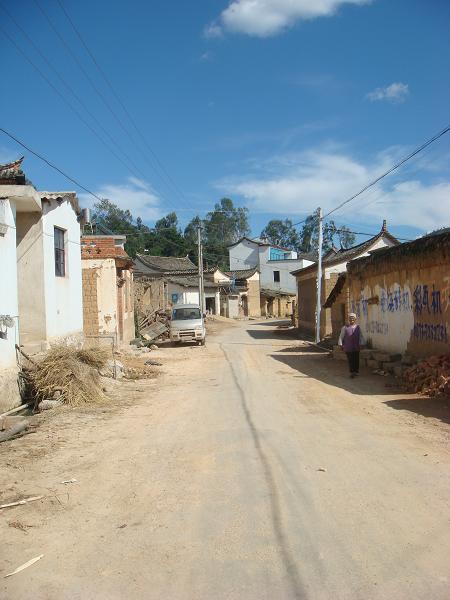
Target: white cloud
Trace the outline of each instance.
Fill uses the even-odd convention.
[[[385,152],[376,157],[372,164],[364,164],[355,160],[338,147],[324,149],[293,155],[281,155],[260,166],[256,173],[240,177],[231,177],[216,183],[216,187],[222,192],[229,195],[238,195],[246,199],[250,210],[267,211],[285,215],[308,214],[320,205],[327,212],[357,192],[393,164],[392,156]],[[333,217],[338,222],[343,213],[348,221],[350,214],[352,222],[367,223],[377,227],[385,217],[391,225],[406,225],[428,230],[450,223],[450,180],[427,183],[414,179],[405,179],[398,181],[398,176],[386,178],[375,187],[350,203]]]
[[[341,5],[348,4],[362,5],[369,3],[373,0],[232,0],[229,5],[221,14],[217,22],[212,22],[204,31],[206,37],[220,37],[225,30],[234,33],[243,33],[251,36],[266,37],[277,35],[293,25],[300,20],[306,20],[333,15]]]
[[[200,55],[200,61],[205,62],[211,61],[213,58],[213,54],[210,50],[206,51]]]
[[[212,23],[210,24],[204,28],[204,36],[209,39],[220,38],[223,36],[223,32],[221,26],[216,23]]]
[[[385,87],[381,87],[377,88],[371,92],[370,92],[365,96],[371,101],[381,101],[385,100],[394,103],[400,103],[404,102],[409,94],[409,86],[401,82],[395,82]]]
[[[124,210],[129,209],[134,218],[140,217],[146,222],[154,220],[161,217],[160,200],[151,187],[146,181],[133,177],[129,177],[124,184],[104,184],[95,190],[96,195],[102,198],[106,198]],[[85,194],[79,194],[81,202],[84,206],[92,206],[96,201],[92,196]]]

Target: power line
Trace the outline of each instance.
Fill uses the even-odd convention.
[[[324,218],[332,214],[359,196],[367,190],[375,185],[384,178],[399,168],[408,161],[429,146],[434,142],[450,131],[450,126],[448,126],[430,138],[409,154],[396,163],[384,173],[373,180],[358,192],[349,198],[327,213]]]
[[[135,140],[123,122],[92,78],[87,72],[83,65],[74,52],[68,43],[60,33],[38,0],[33,1],[46,20],[51,28],[62,44],[79,68],[96,94],[98,96],[119,126],[129,139],[141,157],[147,158],[145,154],[136,148]],[[151,168],[164,184],[167,185],[166,183],[152,163],[147,159],[147,162]],[[161,193],[157,193],[164,199]],[[141,173],[141,177],[146,178]]]
[[[115,90],[111,82],[95,57],[68,13],[61,0],[57,0],[59,5],[80,41],[104,80],[131,123],[144,144],[147,148],[152,156],[175,190],[180,196],[182,200],[186,200],[183,193],[177,185],[143,135],[132,116]]]
[[[37,152],[33,150],[28,146],[22,142],[13,135],[4,129],[0,127],[0,131],[2,132],[22,147],[44,162],[50,167],[58,172],[81,189],[85,191],[101,202],[103,200],[100,197],[86,187],[70,176]]]
[[[139,174],[128,166],[116,152],[108,146],[105,141],[83,116],[62,93],[58,89],[47,76],[38,66],[33,60],[31,60],[23,50],[6,31],[0,26],[0,30],[16,49],[25,59],[39,74],[49,86],[92,133],[106,148],[109,152],[127,168],[135,177],[139,178]]]
[[[332,214],[361,195],[370,188],[376,185],[380,181],[398,169],[404,164],[424,150],[433,143],[450,131],[450,126],[447,126],[443,129],[434,135],[423,143],[408,155],[404,157],[382,174],[370,182],[354,195],[344,201],[324,215],[323,219],[324,219]],[[309,218],[313,224],[317,220],[317,216],[312,216],[312,218],[308,217],[300,221],[292,224],[295,226],[305,223]]]

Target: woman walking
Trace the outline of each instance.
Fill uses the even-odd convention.
[[[365,345],[365,341],[359,325],[355,322],[357,318],[355,313],[350,313],[348,316],[348,325],[342,327],[338,342],[339,346],[341,346],[347,357],[351,379],[355,377],[359,374],[359,355],[361,346]]]

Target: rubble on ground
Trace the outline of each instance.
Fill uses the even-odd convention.
[[[422,393],[430,396],[447,398],[450,399],[450,354],[445,355],[432,356],[405,370],[403,374],[403,381],[406,388],[410,391],[417,393]]]

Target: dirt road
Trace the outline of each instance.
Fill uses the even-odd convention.
[[[301,599],[322,600],[420,599],[447,600],[450,596],[450,464],[448,411],[405,395],[394,395],[384,379],[373,375],[350,381],[345,372],[345,367],[276,332],[274,323],[247,322],[218,327],[204,348],[176,348],[158,351],[164,365],[162,376],[154,382],[126,384],[133,401],[115,407],[111,414],[92,411],[48,416],[35,435],[1,445],[1,501],[22,495],[45,495],[43,500],[1,512],[0,599],[5,600],[247,600]],[[41,553],[45,557],[24,571],[5,580],[2,576]],[[78,481],[68,485],[59,483],[72,477]]]

